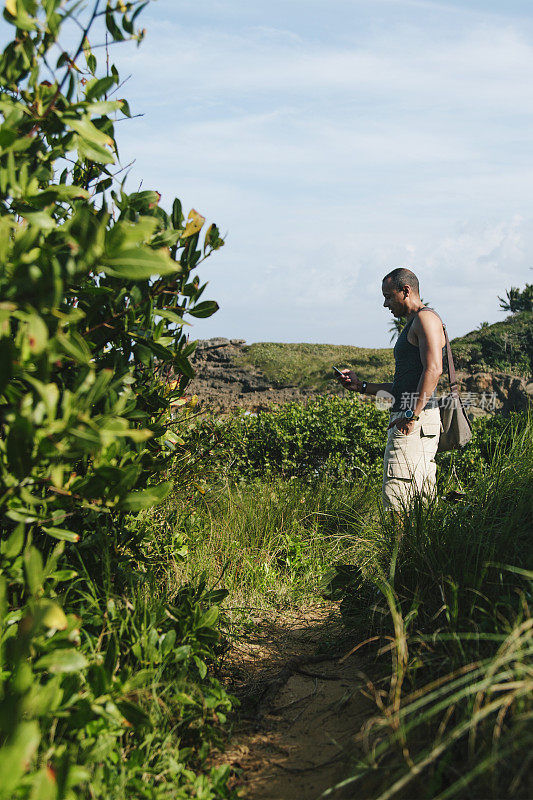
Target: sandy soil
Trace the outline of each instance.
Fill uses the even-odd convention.
[[[225,676],[232,690],[241,700],[241,709],[234,734],[219,763],[230,763],[236,771],[235,784],[241,797],[247,800],[316,800],[325,791],[350,774],[350,762],[356,754],[353,738],[363,724],[375,711],[375,704],[362,692],[366,686],[365,665],[358,654],[342,659],[356,643],[343,632],[336,607],[330,604],[311,609],[305,614],[281,614],[276,618],[257,618],[254,628],[229,652],[225,667]],[[354,786],[328,795],[336,800],[354,797]]]

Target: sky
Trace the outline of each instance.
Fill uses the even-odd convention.
[[[121,92],[138,118],[118,123],[116,130],[122,164],[132,162],[125,189],[153,188],[162,193],[162,205],[169,209],[175,196],[219,226],[227,244],[200,267],[200,278],[209,282],[204,297],[218,300],[220,311],[208,320],[197,320],[191,333],[198,338],[221,336],[256,341],[319,342],[375,347],[389,346],[390,313],[382,307],[381,278],[396,266],[408,266],[419,276],[422,297],[440,312],[452,338],[504,317],[497,300],[507,288],[533,281],[533,16],[530,0],[461,0],[457,2],[422,0],[221,0],[153,0],[139,19],[147,34],[141,45],[114,45],[111,58],[127,81]]]

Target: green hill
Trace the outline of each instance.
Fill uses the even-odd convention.
[[[364,375],[367,380],[379,382],[389,380],[394,370],[394,360],[391,348],[375,349],[336,345],[296,343],[274,343],[264,342],[245,346],[239,360],[243,364],[252,365],[260,369],[276,387],[294,386],[318,389],[323,389],[333,378],[332,366],[351,368]]]
[[[533,312],[523,311],[509,316],[503,321],[482,327],[452,341],[452,348],[457,368],[470,372],[500,372],[527,377],[533,375]]]
[[[262,342],[245,346],[238,358],[240,364],[254,366],[262,371],[276,387],[295,386],[322,390],[332,379],[332,365],[351,368],[372,382],[391,381],[394,370],[393,348],[370,349],[351,346],[319,344]],[[504,321],[482,327],[452,341],[452,348],[457,369],[468,372],[501,372],[528,377],[533,373],[533,313],[525,311],[508,316]]]

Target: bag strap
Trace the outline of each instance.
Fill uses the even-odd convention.
[[[459,398],[458,383],[457,384],[456,372],[451,347],[448,336],[446,326],[438,314],[431,308],[425,306],[417,312],[418,314],[423,308],[427,308],[437,315],[441,321],[445,336],[447,357],[447,363],[448,377],[452,395]]]
[[[448,376],[452,395],[459,397],[459,394],[455,367],[451,348],[445,324],[442,323],[446,341],[447,360],[448,370]]]

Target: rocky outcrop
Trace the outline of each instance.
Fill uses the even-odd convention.
[[[252,411],[266,409],[273,403],[281,403],[293,400],[303,400],[316,393],[312,390],[308,390],[291,387],[275,388],[262,371],[249,364],[241,363],[244,348],[246,344],[245,340],[218,337],[209,340],[199,341],[192,362],[197,375],[187,389],[187,394],[196,394],[204,405],[223,411],[229,411],[239,407]]]
[[[252,411],[267,409],[274,403],[278,404],[291,401],[303,401],[318,394],[316,390],[293,386],[275,387],[261,370],[245,362],[243,358],[246,342],[241,339],[228,339],[220,337],[198,342],[192,362],[197,375],[188,387],[187,394],[196,394],[204,406],[223,411],[229,411],[239,407]],[[460,390],[466,406],[476,415],[484,413],[505,412],[524,409],[533,404],[533,382],[520,377],[501,373],[480,372],[473,374],[458,371],[457,376]],[[332,379],[331,385],[321,393],[341,394],[345,391]],[[439,385],[439,392],[448,393],[447,379],[443,378]]]
[[[458,382],[463,399],[471,401],[472,406],[487,410],[508,412],[515,410],[524,410],[533,404],[533,381],[529,381],[522,377],[510,375],[503,373],[493,373],[481,372],[470,375],[465,373],[458,373]]]

